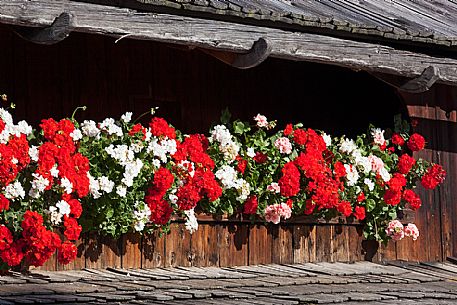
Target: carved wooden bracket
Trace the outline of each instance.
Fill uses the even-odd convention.
[[[271,44],[264,38],[260,38],[254,42],[250,50],[246,53],[238,53],[219,51],[207,49],[201,49],[204,53],[208,54],[229,65],[241,69],[246,69],[255,67],[261,63],[270,55],[272,48]]]
[[[410,80],[405,83],[403,78],[401,78],[389,75],[376,73],[370,73],[374,76],[384,82],[398,89],[398,90],[410,93],[421,93],[427,91],[432,87],[434,83],[440,79],[439,68],[434,66],[430,66],[425,69],[419,77]]]
[[[40,44],[48,44],[46,45],[54,44],[63,40],[69,35],[72,29],[74,17],[70,13],[64,12],[55,18],[53,22],[50,26],[38,28],[25,27],[21,26],[14,26],[13,31],[23,38],[29,41]]]

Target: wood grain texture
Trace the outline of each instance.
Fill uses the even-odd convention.
[[[457,83],[457,60],[450,58],[438,58],[375,44],[352,41],[320,35],[290,32],[276,29],[171,15],[146,13],[137,13],[133,10],[61,0],[1,0],[0,22],[13,25],[48,26],[63,11],[68,11],[75,15],[74,31],[115,36],[115,37],[157,41],[203,48],[243,53],[251,49],[254,41],[261,37],[268,39],[272,46],[271,56],[285,59],[309,61],[330,64],[362,70],[407,76],[412,78],[420,76],[427,67],[434,66],[440,70],[440,82],[451,84]]]
[[[267,263],[272,261],[272,249],[273,237],[271,233],[273,229],[271,225],[263,226],[265,225],[253,225],[249,227],[249,265],[267,264]]]
[[[152,234],[148,234],[143,237],[142,256],[142,268],[148,268],[165,267],[165,236],[160,237],[157,231]]]
[[[219,266],[219,226],[216,224],[200,224],[198,230],[192,234],[191,241],[192,245],[191,254],[192,260],[191,262],[192,266],[206,267],[207,266]]]
[[[138,233],[130,233],[124,234],[121,238],[121,264],[122,268],[126,269],[131,268],[142,268],[142,247],[143,245],[142,240],[142,236]]]
[[[190,233],[186,230],[184,224],[180,223],[178,224],[172,224],[171,227],[170,233],[164,236],[165,240],[165,267],[186,266],[191,266],[191,262],[194,260],[194,255],[191,250],[191,237]]]
[[[249,225],[241,224],[221,224],[218,226],[219,232],[218,231],[219,249],[219,263],[221,267],[228,266],[239,266],[248,265],[249,259],[248,245],[249,239]]]
[[[277,226],[273,226],[271,230],[272,238],[272,262],[279,264],[289,264],[294,262],[293,239],[293,235],[294,227],[290,225],[281,225]]]

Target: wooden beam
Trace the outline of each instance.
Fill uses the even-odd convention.
[[[400,90],[411,93],[421,93],[429,90],[436,81],[440,79],[439,70],[436,66],[428,66],[422,73],[419,77],[415,78],[402,85],[399,89]]]
[[[457,85],[457,59],[431,56],[398,49],[373,43],[360,42],[325,36],[229,22],[165,14],[139,12],[129,9],[65,0],[0,0],[0,23],[15,25],[43,27],[51,25],[55,17],[63,11],[69,12],[75,16],[73,30],[79,32],[108,35],[118,38],[146,40],[184,45],[200,48],[237,53],[245,53],[251,49],[253,41],[263,37],[272,43],[271,57],[293,60],[330,64],[357,70],[418,78],[428,66],[439,68],[440,76],[437,82]]]
[[[70,34],[73,21],[73,16],[66,12],[64,12],[57,16],[54,20],[50,26],[35,28],[20,26],[13,26],[13,31],[23,38],[32,42],[40,44],[48,44],[46,45],[54,44],[61,41],[66,38]]]
[[[401,91],[409,93],[422,93],[429,90],[436,82],[440,80],[440,73],[439,69],[435,66],[429,66],[424,69],[420,76],[412,79],[408,80],[403,77],[392,75],[380,73],[372,72],[371,74],[382,81],[395,88]]]
[[[215,50],[207,49],[200,49],[205,53],[210,55],[231,66],[237,68],[242,69],[246,69],[255,67],[264,61],[271,53],[272,47],[265,38],[260,37],[257,41],[256,40],[253,44],[251,48],[248,52],[244,53],[240,53],[224,52]]]

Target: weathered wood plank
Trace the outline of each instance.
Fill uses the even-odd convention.
[[[348,246],[349,260],[350,262],[361,261],[363,260],[362,245],[363,234],[361,226],[348,226],[347,231],[348,229],[348,236],[347,234],[348,242]]]
[[[219,263],[221,267],[232,266],[239,266],[248,265],[248,261],[249,255],[248,251],[249,231],[249,226],[244,224],[221,224],[219,227],[218,237],[219,243]]]
[[[265,226],[257,225],[253,225],[249,227],[249,265],[267,264],[272,262],[272,246],[273,240],[271,232],[271,225]]]
[[[457,60],[450,58],[436,58],[427,55],[400,50],[385,46],[305,33],[290,32],[276,29],[171,15],[161,14],[136,13],[134,10],[62,0],[39,0],[35,1],[17,0],[1,0],[0,22],[13,25],[42,26],[48,26],[64,10],[72,13],[75,17],[74,31],[89,33],[111,35],[116,37],[159,41],[163,42],[188,45],[203,48],[216,49],[241,53],[248,51],[256,39],[263,37],[271,41],[272,47],[271,56],[281,58],[331,64],[356,69],[413,77],[419,77],[428,66],[434,66],[440,70],[440,82],[452,84],[457,83]]]
[[[334,225],[332,231],[332,261],[339,262],[345,262],[349,261],[349,246],[348,231],[348,227],[343,225]]]
[[[158,232],[153,232],[155,233],[149,235],[145,235],[143,239],[142,254],[142,268],[148,268],[165,267],[165,236],[160,237]]]
[[[172,224],[171,227],[170,233],[164,236],[165,240],[165,267],[186,266],[191,266],[192,257],[191,248],[191,237],[190,233],[186,230],[184,224],[180,223],[181,224]]]
[[[333,253],[332,246],[333,242],[332,235],[333,227],[328,225],[320,225],[316,227],[316,260],[322,262],[331,262],[333,259]]]
[[[191,262],[192,266],[202,267],[211,266],[219,266],[219,248],[218,250],[219,238],[218,233],[219,229],[219,225],[215,224],[200,224],[198,230],[193,233],[191,237],[191,254],[192,260]]]
[[[122,268],[126,269],[131,268],[141,268],[142,262],[142,236],[138,233],[130,233],[124,234],[121,238],[121,254],[122,252],[121,260],[121,264]]]
[[[293,233],[294,229],[293,225],[277,225],[272,227],[271,233],[272,235],[272,263],[283,264],[288,264],[293,263],[294,259],[293,242]]]
[[[108,237],[104,237],[93,233],[88,236],[85,249],[84,255],[86,259],[86,268],[97,269],[103,269],[107,267],[117,268],[121,268],[121,251],[119,242],[115,239]]]

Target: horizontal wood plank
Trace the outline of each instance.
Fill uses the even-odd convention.
[[[193,47],[242,53],[249,51],[256,40],[263,38],[271,42],[271,57],[331,64],[353,69],[414,77],[420,76],[426,67],[433,66],[440,70],[439,83],[457,84],[457,59],[430,56],[376,44],[359,42],[319,35],[286,31],[277,29],[172,15],[151,13],[141,13],[134,10],[63,0],[0,0],[0,22],[5,24],[42,27],[50,25],[58,15],[65,11],[75,16],[73,31],[88,33],[108,35],[123,39],[128,38],[186,45]]]

